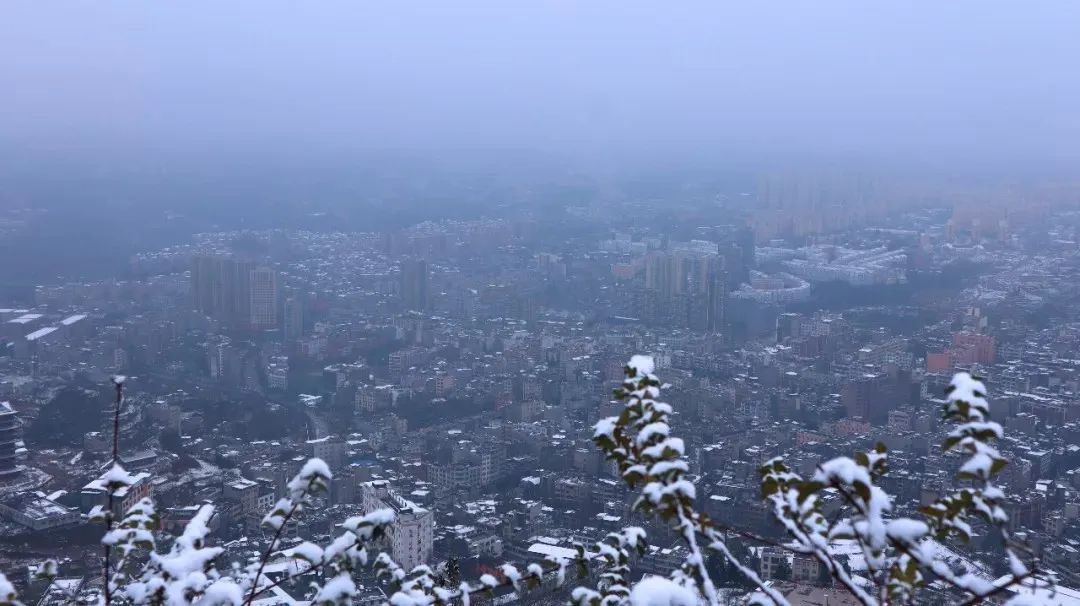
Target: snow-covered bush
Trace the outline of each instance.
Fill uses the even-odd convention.
[[[317,604],[349,604],[358,594],[355,575],[369,566],[384,585],[390,606],[469,606],[471,597],[507,584],[522,592],[547,583],[563,586],[568,571],[596,583],[569,592],[574,606],[718,606],[720,600],[706,565],[706,556],[717,553],[758,588],[753,601],[788,606],[784,594],[736,557],[725,540],[730,530],[696,509],[696,487],[690,480],[683,441],[670,433],[671,406],[658,400],[662,389],[650,357],[634,356],[626,368],[626,379],[614,396],[625,405],[620,415],[600,420],[594,427],[594,441],[630,488],[639,492],[632,509],[657,516],[671,525],[687,547],[685,560],[665,578],[652,576],[635,580],[630,577],[633,558],[646,550],[646,532],[630,526],[589,546],[578,545],[573,559],[528,564],[523,571],[508,563],[501,568],[503,580],[484,574],[475,583],[451,581],[424,565],[405,571],[386,552],[369,552],[394,523],[395,513],[387,508],[343,521],[341,534],[324,546],[307,541],[282,551],[280,543],[285,526],[313,505],[313,497],[328,488],[332,473],[324,462],[312,458],[288,485],[288,492],[262,520],[273,536],[260,559],[219,568],[222,549],[208,545],[210,504],[203,507],[166,551],[159,552],[158,522],[151,500],[141,500],[115,525],[105,512],[103,604],[247,606],[277,586],[299,578],[320,580],[310,584],[310,599]],[[794,473],[779,457],[761,467],[761,493],[790,539],[781,543],[744,532],[739,533],[799,555],[816,558],[832,578],[866,606],[914,602],[929,581],[945,585],[964,606],[1007,593],[1019,584],[1033,583],[1042,597],[1054,579],[1038,569],[1032,557],[1008,532],[1008,519],[1002,507],[1003,493],[992,481],[1006,463],[990,442],[1002,437],[1002,427],[990,420],[984,384],[961,372],[953,378],[944,412],[945,419],[956,424],[942,447],[966,456],[957,478],[970,484],[922,509],[922,519],[892,517],[894,500],[874,482],[887,473],[886,448],[823,462],[809,479]],[[993,528],[1001,537],[1012,574],[997,582],[955,572],[942,557],[944,541],[968,541],[975,521]],[[834,556],[831,548],[839,541],[855,541],[866,561],[865,577],[856,577]],[[273,581],[263,573],[273,557],[286,557],[298,563],[291,574]],[[110,494],[131,485],[131,478],[116,462],[107,477]],[[822,511],[822,491],[840,494],[845,504],[838,514],[828,518]],[[14,586],[0,573],[0,605],[18,604]],[[58,573],[55,561],[40,565],[37,576],[51,583]],[[1034,604],[1036,592],[1020,593],[1011,599]],[[123,379],[117,379],[117,411],[122,400]]]
[[[874,483],[887,473],[888,454],[881,443],[870,453],[856,453],[853,458],[841,457],[822,463],[808,480],[791,471],[780,458],[774,459],[762,467],[762,493],[772,507],[772,513],[795,541],[787,548],[817,558],[830,574],[864,604],[904,603],[913,601],[919,589],[932,579],[942,582],[969,604],[1005,593],[1028,580],[1033,586],[1045,588],[1054,582],[1050,575],[1039,571],[1030,552],[1009,536],[1007,516],[1001,505],[1005,495],[992,481],[1007,463],[989,441],[1002,438],[1002,426],[990,420],[985,385],[966,373],[958,373],[951,380],[943,413],[946,420],[957,423],[941,446],[944,452],[956,451],[967,457],[957,473],[957,479],[972,485],[940,498],[920,510],[924,518],[888,517],[894,506],[892,497]],[[941,556],[943,542],[950,540],[969,541],[975,520],[984,523],[1000,536],[1011,574],[995,583],[971,573],[957,574]],[[841,540],[854,540],[865,557],[867,579],[858,581],[831,555],[830,546]],[[843,514],[828,520],[822,510],[820,496],[824,490],[833,490],[844,500]],[[1022,593],[1014,599],[1027,600]]]

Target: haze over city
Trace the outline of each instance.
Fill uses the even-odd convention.
[[[961,167],[986,161],[1028,168],[1077,160],[1080,84],[1068,75],[1080,48],[1073,27],[1080,13],[1074,2],[1054,1],[1018,8],[1007,2],[900,3],[885,5],[833,1],[809,4],[688,2],[662,7],[649,3],[498,2],[470,0],[448,3],[403,2],[388,6],[334,1],[304,8],[288,2],[189,3],[169,5],[128,2],[63,6],[33,2],[7,3],[0,41],[6,58],[0,68],[7,93],[0,125],[8,151],[118,153],[131,160],[145,153],[232,154],[292,153],[298,155],[343,150],[535,149],[574,156],[711,152],[720,163],[738,163],[725,155],[862,158],[902,166],[928,161]]]

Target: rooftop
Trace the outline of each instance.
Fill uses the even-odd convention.
[[[42,338],[56,331],[58,327],[46,327],[37,330],[29,334],[24,338],[29,341],[34,341]]]
[[[35,314],[29,313],[21,316],[8,321],[9,323],[14,324],[26,324],[41,318],[44,315],[40,314]]]
[[[105,482],[104,478],[109,472],[107,471],[98,478],[93,480],[85,485],[82,490],[85,492],[106,492]],[[132,486],[149,479],[151,474],[145,472],[138,472],[140,473],[131,474]],[[125,486],[118,489],[114,492],[114,496],[122,498],[128,494],[130,486]]]
[[[71,514],[73,510],[58,503],[36,495],[32,493],[22,493],[6,499],[1,503],[6,507],[18,511],[30,518],[37,520],[44,519],[55,516]]]

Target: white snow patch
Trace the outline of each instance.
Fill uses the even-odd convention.
[[[631,589],[629,601],[632,606],[698,606],[702,601],[697,592],[690,588],[679,584],[667,578],[656,576],[646,576]]]
[[[655,369],[655,364],[653,359],[651,356],[643,355],[633,355],[628,363],[628,366],[636,369],[638,376],[644,376],[652,374]]]

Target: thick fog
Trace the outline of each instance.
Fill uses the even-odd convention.
[[[441,2],[42,2],[6,1],[0,9],[0,143],[5,153],[120,149],[137,154],[165,150],[205,153],[283,148],[318,151],[349,149],[531,149],[589,155],[707,151],[816,157],[927,158],[947,164],[983,160],[1063,166],[1080,158],[1079,4],[1068,0],[1040,2],[677,2],[464,0]]]

